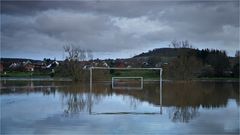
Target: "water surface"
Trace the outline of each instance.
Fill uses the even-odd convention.
[[[155,82],[151,82],[145,83],[142,90],[122,89],[111,89],[111,83],[98,83],[94,84],[90,93],[90,88],[88,84],[59,81],[53,81],[1,80],[1,134],[161,134],[159,133],[168,134],[239,134],[239,86],[238,82],[190,82],[186,83],[178,82],[164,82],[161,94],[159,88],[159,83]]]

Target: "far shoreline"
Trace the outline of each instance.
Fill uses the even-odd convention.
[[[59,78],[43,77],[1,77],[0,80],[2,81],[6,80],[7,81],[72,81],[72,79],[68,78],[59,77]]]
[[[3,81],[35,81],[59,81],[74,82],[71,78],[57,77],[52,77],[54,78],[48,77],[1,77],[0,80]],[[195,79],[187,80],[181,80],[167,79],[163,79],[163,82],[180,82],[178,83],[185,82],[239,82],[239,78],[193,78]],[[146,79],[145,78],[144,82],[159,82],[159,79],[153,78],[155,79],[148,79],[150,78]],[[96,81],[96,83],[107,83],[112,81]],[[88,83],[88,81],[78,81],[81,83]]]

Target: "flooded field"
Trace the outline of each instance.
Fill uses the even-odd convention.
[[[75,83],[67,81],[36,81],[38,80],[31,81],[23,80],[19,81],[13,80],[1,80],[1,134],[161,134],[159,133],[168,134],[239,134],[239,82],[224,82],[204,81],[183,83],[181,82],[163,82],[163,86],[162,93],[160,93],[159,82],[145,82],[142,89],[112,89],[111,83],[97,83],[93,84],[91,92],[89,84],[81,83]]]

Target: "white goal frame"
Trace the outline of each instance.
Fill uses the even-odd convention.
[[[161,68],[125,68],[109,67],[91,67],[89,68],[90,72],[90,97],[89,99],[90,101],[89,114],[92,114],[91,109],[92,103],[91,94],[92,96],[92,91],[93,85],[92,87],[93,77],[93,69],[112,70],[110,69],[119,70],[158,70],[160,71],[159,76],[159,82],[160,100],[159,98],[160,104],[160,114],[162,114],[162,73],[163,69]],[[144,80],[143,77],[115,77],[116,78],[141,78],[141,90],[143,87]],[[113,79],[114,77],[112,77],[112,88],[113,86]],[[119,88],[127,88],[125,87],[116,87]],[[132,87],[130,88],[134,88],[136,87]]]

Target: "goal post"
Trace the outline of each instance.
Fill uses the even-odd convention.
[[[144,87],[144,81],[159,81],[159,86],[160,100],[159,98],[160,106],[160,114],[162,114],[162,68],[127,68],[109,67],[91,67],[89,68],[90,72],[90,95],[92,95],[91,94],[93,90],[93,81],[99,82],[98,81],[100,81],[93,77],[94,75],[100,78],[101,81],[100,82],[106,82],[107,79],[108,84],[110,81],[112,89],[117,89],[138,90],[142,90]],[[147,73],[152,73],[156,76],[150,76],[150,78],[152,79],[149,79],[149,76],[145,76],[145,74],[143,73],[149,74]],[[100,75],[93,72],[97,70],[102,70],[101,72],[99,71]],[[91,115],[91,108],[90,106],[89,112]],[[137,71],[135,72],[129,72],[131,71]],[[151,77],[155,77],[153,80]],[[136,73],[140,73],[141,74],[136,74]],[[91,100],[91,96],[90,97],[90,101]],[[103,73],[106,72],[106,74]],[[118,73],[120,72],[121,74]],[[119,85],[121,86],[116,86]]]
[[[107,81],[111,81],[112,79],[112,77],[117,77],[121,78],[120,77],[124,79],[125,78],[142,77],[143,77],[143,81],[145,81],[149,79],[149,76],[143,76],[145,75],[152,71],[159,71],[159,75],[158,75],[154,73],[155,75],[155,80],[158,79],[156,80],[162,81],[162,68],[125,68],[109,67],[91,67],[90,70],[90,82],[94,81],[93,80],[93,71],[100,70],[105,70],[105,71],[107,70],[111,72],[107,74],[112,74],[109,76],[104,75],[102,74],[97,76],[105,78],[110,77],[110,79],[108,78],[109,80]],[[120,72],[121,70],[121,75],[116,75],[117,74]],[[129,72],[131,71],[136,71],[134,72]],[[150,78],[153,77],[152,75]],[[115,74],[115,75],[111,75],[113,74]],[[112,73],[113,72],[115,73]],[[103,80],[102,81],[103,83]]]
[[[91,88],[94,80],[93,75],[93,71],[100,70],[104,70],[101,72],[98,72],[97,76],[99,80],[95,79],[96,82],[96,80],[102,82],[107,81],[112,83],[112,87],[113,89],[118,88],[127,88],[127,86],[120,86],[118,87],[114,85],[116,84],[124,84],[122,80],[126,80],[130,82],[134,82],[132,81],[135,80],[139,79],[140,86],[133,86],[129,88],[132,89],[143,89],[144,81],[150,80],[151,81],[155,81],[159,80],[160,86],[161,88],[162,86],[162,68],[126,68],[108,67],[90,67],[90,86]],[[158,75],[154,72],[152,71],[159,71],[159,75]],[[105,71],[109,71],[108,73],[104,74],[103,72],[107,72]],[[154,77],[153,75],[149,77],[149,74],[154,74]],[[118,81],[120,80],[122,82],[116,83],[116,81]],[[129,72],[131,71],[136,71],[134,72]],[[100,73],[100,76],[99,74]]]
[[[155,81],[159,80],[160,89],[162,89],[162,68],[126,68],[108,67],[90,67],[90,89],[92,89],[93,79],[93,70],[104,70],[101,72],[97,72],[101,74],[99,75],[95,75],[99,77],[101,81],[99,82],[111,82],[112,84],[112,89],[122,88],[134,89],[143,89],[144,85],[144,81],[151,81]],[[136,82],[137,78],[139,81],[139,86],[116,86],[116,84],[127,84],[127,82],[138,84]],[[152,71],[150,73],[154,74],[154,76],[150,76],[150,80],[149,80],[149,71]],[[159,73],[158,75],[154,72],[153,71],[158,71]],[[103,72],[105,71],[106,73],[106,70],[110,71],[105,74]],[[137,71],[135,72],[126,72],[128,71]],[[121,71],[120,73],[116,71]],[[113,76],[113,72],[115,73]],[[146,72],[147,70],[148,72]],[[124,81],[125,79],[125,83]],[[120,82],[117,82],[118,81]]]

